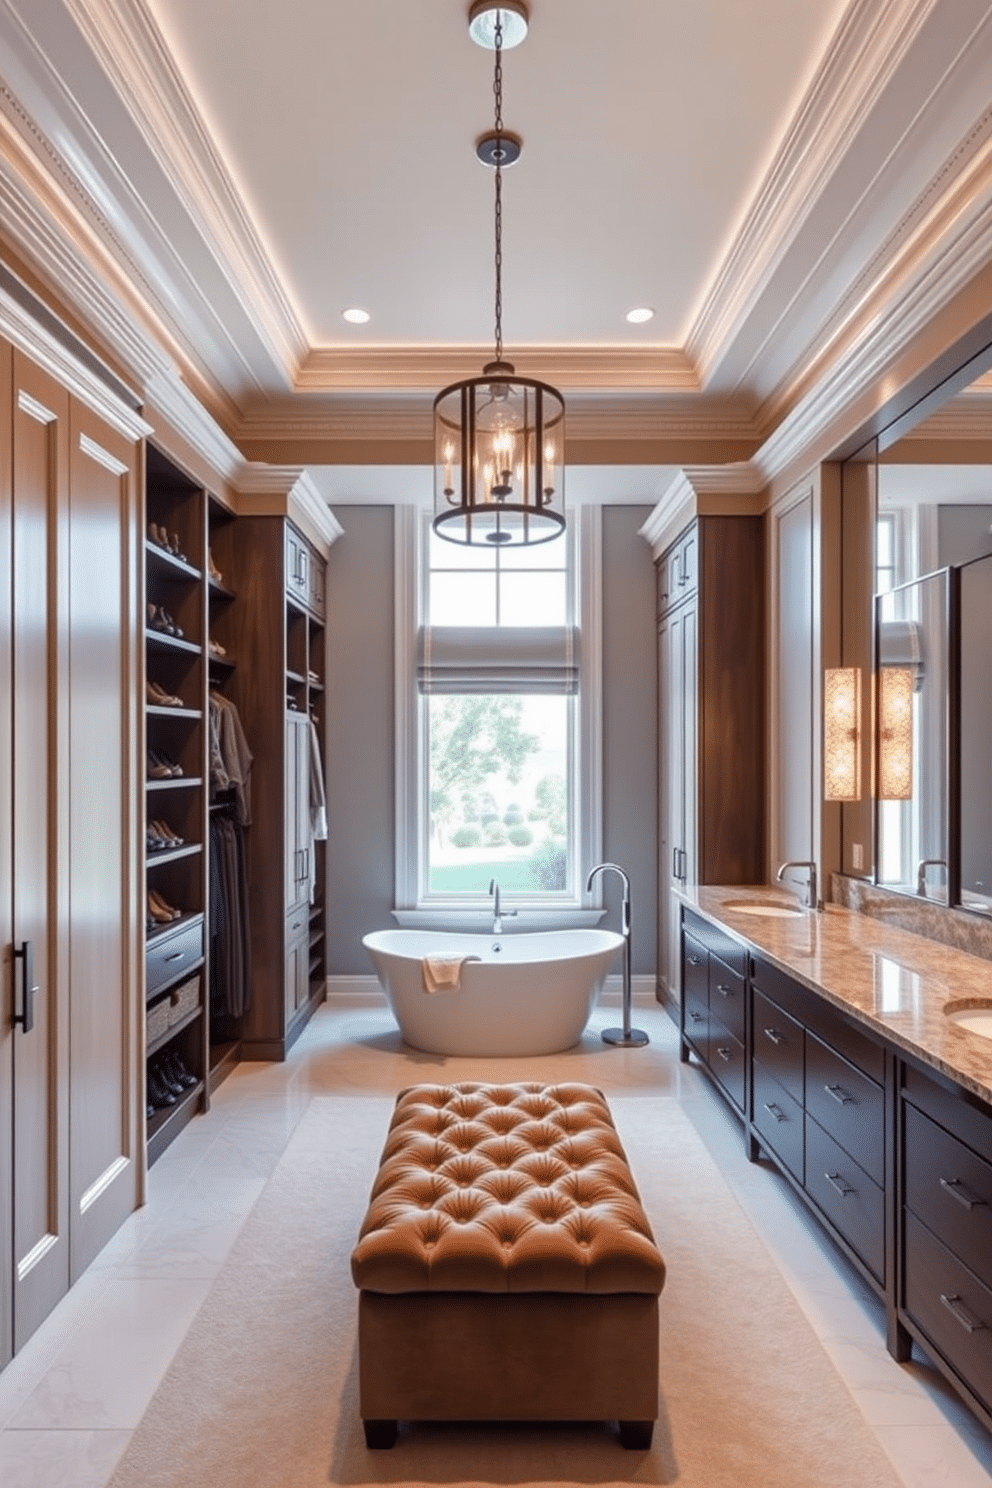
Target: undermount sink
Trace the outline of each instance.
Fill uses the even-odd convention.
[[[802,918],[806,912],[802,907],[779,900],[744,899],[723,901],[723,908],[739,913],[774,918]]]
[[[950,1005],[943,1010],[949,1021],[966,1030],[992,1039],[992,1003],[981,1006],[962,1007]]]

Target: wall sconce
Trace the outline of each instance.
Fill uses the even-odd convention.
[[[856,667],[826,669],[824,675],[824,800],[829,801],[856,801],[861,799],[861,669]]]
[[[879,672],[879,798],[883,800],[906,800],[912,797],[913,771],[913,698],[916,672],[912,666],[882,666]]]

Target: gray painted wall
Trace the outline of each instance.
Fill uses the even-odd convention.
[[[394,890],[393,638],[394,632],[393,510],[385,506],[348,506],[335,509],[345,533],[331,549],[328,574],[327,739],[329,974],[370,975],[371,967],[360,940],[367,931],[391,925]],[[603,508],[604,781],[604,857],[625,867],[632,879],[633,971],[653,975],[656,932],[656,639],[653,566],[650,549],[637,532],[651,510],[648,505]],[[618,928],[618,882],[613,875],[605,888],[611,926]]]
[[[631,880],[632,971],[637,975],[655,974],[657,903],[657,632],[655,612],[655,575],[651,549],[637,531],[650,514],[651,506],[607,506],[602,513],[603,591],[603,858],[624,868]],[[619,931],[619,879],[608,874],[604,887],[610,913],[603,926]]]
[[[394,690],[393,667],[394,631],[393,510],[389,505],[339,508],[336,512],[344,532],[330,550],[327,579],[326,742],[328,825],[327,879],[328,969],[334,975],[370,975],[372,969],[360,940],[367,931],[393,924],[390,914],[394,901]]]

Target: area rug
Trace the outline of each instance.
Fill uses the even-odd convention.
[[[327,1484],[602,1484],[628,1482],[714,1488],[897,1488],[899,1480],[762,1244],[688,1120],[672,1098],[611,1098],[611,1108],[669,1272],[661,1302],[661,1412],[649,1452],[625,1452],[608,1424],[405,1424],[393,1451],[368,1453],[358,1414],[355,1293],[348,1260],[366,1202],[391,1110],[390,1099],[315,1098],[266,1186],[118,1467],[110,1488],[246,1488],[318,1488]]]

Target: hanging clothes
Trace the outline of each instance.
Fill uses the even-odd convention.
[[[211,691],[209,701],[210,778],[213,795],[229,789],[233,791],[236,809],[235,820],[244,827],[251,822],[250,775],[253,759],[236,706],[217,691]]]

